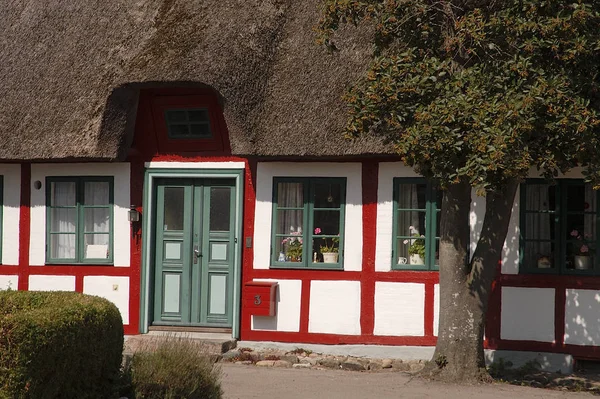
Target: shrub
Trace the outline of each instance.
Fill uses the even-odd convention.
[[[123,344],[123,326],[119,310],[110,302],[101,298],[70,292],[46,292],[4,291],[0,294],[0,397],[15,398],[111,398],[116,394],[115,385],[119,378]]]
[[[170,336],[161,340],[157,340],[146,348],[133,354],[130,371],[132,386],[136,399],[216,399],[221,398],[222,392],[220,384],[221,370],[201,342],[192,339],[180,338]]]

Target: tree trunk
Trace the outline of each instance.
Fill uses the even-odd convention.
[[[480,237],[470,262],[467,260],[470,234],[469,221],[471,194],[471,187],[465,182],[452,185],[444,192],[441,214],[440,251],[440,308],[438,340],[432,360],[423,371],[424,376],[441,380],[461,382],[490,381],[490,377],[486,369],[483,348],[483,337],[489,296],[506,235],[518,182],[513,181],[501,190],[488,191],[486,195],[486,210]]]

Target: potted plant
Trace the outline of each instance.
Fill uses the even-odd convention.
[[[297,232],[292,232],[291,234],[299,237],[287,237],[282,240],[285,250],[285,261],[294,262],[302,262],[303,246],[303,240],[301,236],[301,231]]]
[[[574,268],[578,270],[587,270],[592,268],[592,260],[593,250],[591,247],[590,235],[581,233],[575,229],[571,231],[570,236],[575,239],[572,243],[572,249]]]
[[[320,251],[323,257],[323,263],[338,263],[339,247],[339,237],[331,237],[331,245],[328,244],[328,238],[323,238],[324,244],[320,246]],[[314,231],[316,235],[321,234],[321,230],[318,226]]]
[[[410,256],[409,259],[409,263],[413,265],[421,265],[425,264],[425,237],[422,235],[415,234],[412,236],[417,238],[409,240],[405,240],[404,243],[412,242],[409,248],[408,252]]]

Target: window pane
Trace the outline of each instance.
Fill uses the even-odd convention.
[[[555,264],[554,247],[551,242],[526,242],[523,257],[523,264],[530,268],[551,269],[555,268]]]
[[[169,125],[168,129],[169,131],[169,136],[174,137],[189,136],[189,130],[188,125],[178,124],[172,124],[174,125]]]
[[[313,220],[313,225],[315,229],[314,234],[329,235],[340,235],[340,211],[314,211]]]
[[[183,230],[184,196],[184,187],[166,187],[164,190],[164,230]]]
[[[526,190],[526,199],[525,210],[530,211],[554,211],[556,208],[555,187],[547,184],[531,184],[529,183],[525,186]]]
[[[288,237],[278,237],[276,240],[276,249],[278,256],[278,261],[283,262],[302,262],[303,242],[303,238],[300,236],[290,236]]]
[[[92,181],[84,183],[84,205],[109,205],[110,190],[110,186],[109,182]]]
[[[51,220],[50,225],[51,232],[75,232],[76,226],[76,208],[55,208],[50,210],[50,216]]]
[[[398,211],[398,215],[397,236],[401,236],[426,235],[426,211]]]
[[[186,111],[182,110],[168,110],[165,112],[166,116],[167,122],[187,122],[187,118]]]
[[[84,228],[85,232],[109,232],[110,224],[110,209],[106,208],[84,208]]]
[[[339,252],[339,237],[325,237],[313,236],[312,247],[312,253],[320,254],[323,253]]]
[[[205,122],[209,121],[208,110],[206,109],[191,109],[193,110],[188,110],[188,115],[190,123],[191,122]]]
[[[555,213],[529,213],[525,215],[525,238],[530,239],[535,239],[552,240],[556,239],[555,232]]]
[[[571,184],[566,186],[567,206],[567,211],[572,212],[596,212],[596,193],[590,184],[581,184]]]
[[[420,184],[399,184],[398,197],[398,207],[401,209],[426,209],[426,183]]]
[[[85,234],[84,242],[85,246],[84,259],[105,259],[109,257],[109,234]]]
[[[396,249],[397,259],[395,259],[396,263],[402,265],[409,264],[409,255],[408,251],[411,244],[409,239],[397,239],[396,242]]]
[[[433,195],[436,202],[436,209],[441,210],[442,201],[443,197],[443,191],[440,189],[435,189]]]
[[[341,199],[342,187],[340,183],[322,183],[314,183],[314,208],[340,208],[341,203]]]
[[[439,266],[439,254],[440,240],[439,238],[435,240],[435,245],[436,245],[435,249],[434,258],[434,264],[438,266]]]
[[[210,231],[230,231],[230,203],[231,187],[210,187],[210,218],[209,227]]]
[[[51,192],[50,197],[50,206],[76,206],[76,182],[51,182],[50,188]]]
[[[190,124],[190,134],[195,137],[211,137],[211,133],[209,124],[203,123],[205,124]]]
[[[55,259],[75,259],[76,238],[75,234],[50,234],[50,258]]]
[[[301,235],[303,231],[303,210],[277,210],[277,225],[276,234],[290,234],[295,233]]]
[[[285,207],[290,207],[301,208],[304,206],[303,191],[303,183],[285,182],[279,182],[277,185],[277,204],[278,208]]]

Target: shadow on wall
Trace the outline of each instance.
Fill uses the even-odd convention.
[[[564,339],[566,344],[596,346],[600,345],[600,291],[596,290],[572,289],[566,289],[565,317],[565,334]]]

